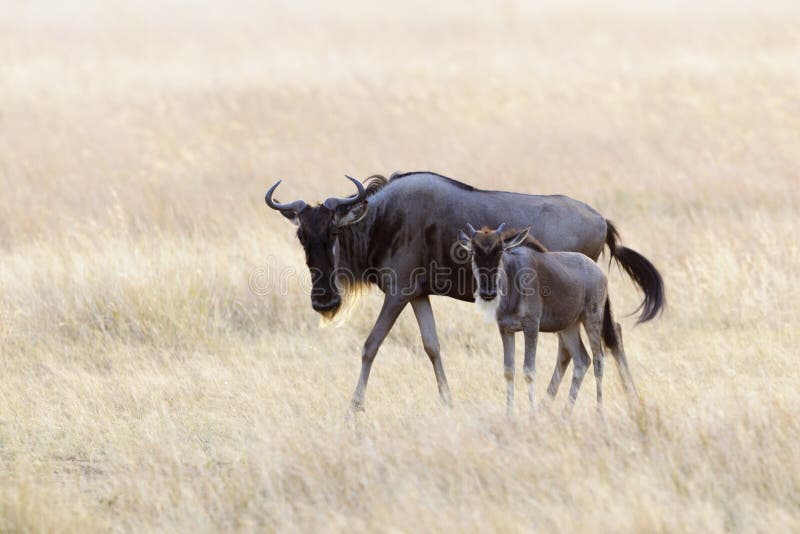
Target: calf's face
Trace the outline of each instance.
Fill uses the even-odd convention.
[[[485,229],[478,232],[471,240],[472,254],[472,266],[478,288],[478,297],[485,301],[491,301],[497,297],[498,276],[502,260],[502,245],[499,234],[491,230]]]
[[[458,238],[460,245],[471,252],[472,262],[472,267],[478,288],[476,297],[488,302],[493,300],[498,296],[499,278],[502,268],[503,252],[520,244],[524,241],[528,233],[528,229],[517,232],[504,233],[505,224],[502,224],[498,229],[492,230],[486,227],[476,231],[472,226],[468,225],[472,237],[468,237],[463,231],[459,231]]]

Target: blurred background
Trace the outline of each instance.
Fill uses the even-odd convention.
[[[112,2],[7,2],[0,12],[2,35],[2,179],[5,199],[0,203],[3,242],[65,224],[106,217],[105,208],[119,201],[136,227],[187,228],[221,212],[261,209],[262,188],[284,177],[284,195],[313,199],[343,192],[343,173],[359,176],[397,171],[432,170],[481,186],[541,193],[561,192],[584,199],[615,220],[638,213],[669,215],[671,201],[712,209],[735,195],[761,195],[764,210],[791,200],[798,135],[797,8],[794,2],[659,3],[655,2],[336,2]],[[631,209],[623,214],[605,209],[618,199]]]
[[[794,1],[398,2],[0,1],[0,531],[173,530],[546,530],[682,531],[787,530],[797,527],[800,480],[797,350],[800,337],[800,248],[797,237],[800,202],[800,4]],[[623,318],[627,352],[646,408],[642,419],[630,421],[614,371],[606,372],[607,422],[594,418],[594,379],[587,377],[573,419],[505,417],[499,337],[469,304],[433,298],[444,362],[457,405],[449,414],[439,409],[433,377],[410,311],[403,314],[375,361],[364,414],[355,433],[341,421],[358,374],[360,348],[379,310],[380,295],[370,294],[344,328],[322,330],[297,277],[282,291],[252,292],[252,275],[306,267],[293,227],[262,203],[266,187],[283,178],[278,198],[314,200],[352,192],[343,175],[357,176],[432,170],[482,188],[571,195],[590,204],[618,225],[624,243],[653,260],[665,277],[669,307],[663,318],[640,328]],[[619,316],[635,308],[640,298],[629,281],[610,269],[611,293]],[[542,396],[556,355],[553,336],[541,336],[537,391]]]

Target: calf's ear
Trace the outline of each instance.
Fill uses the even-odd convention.
[[[366,215],[368,211],[368,202],[364,201],[352,207],[344,213],[340,214],[338,213],[334,215],[334,224],[339,228],[356,223],[363,219]]]
[[[503,241],[503,249],[508,250],[517,246],[518,246],[524,242],[531,228],[529,227],[522,230],[511,236]]]
[[[467,250],[471,250],[472,249],[471,245],[471,241],[463,231],[459,229],[457,239],[460,246]]]

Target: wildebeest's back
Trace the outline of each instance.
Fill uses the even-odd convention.
[[[484,191],[433,173],[411,173],[393,178],[385,187],[370,198],[370,205],[381,214],[374,224],[397,227],[396,220],[403,219],[402,228],[394,230],[403,232],[402,246],[382,263],[386,265],[402,265],[404,269],[408,267],[410,259],[421,268],[435,266],[439,273],[428,272],[426,293],[441,294],[464,300],[473,300],[474,282],[469,263],[455,248],[458,229],[465,229],[467,225],[496,227],[505,222],[510,227],[531,227],[531,232],[544,246],[553,251],[566,250],[580,252],[595,259],[599,256],[605,240],[606,226],[604,218],[586,204],[562,195],[543,196],[497,191]],[[443,273],[448,273],[447,280],[443,280]]]

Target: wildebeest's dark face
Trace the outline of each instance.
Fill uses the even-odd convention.
[[[292,203],[282,204],[272,199],[272,193],[280,182],[276,183],[268,192],[266,198],[267,204],[274,209],[279,210],[282,215],[298,226],[297,236],[303,246],[307,265],[310,271],[312,283],[311,300],[313,309],[323,315],[334,316],[341,304],[341,299],[336,282],[335,246],[338,246],[337,235],[343,227],[357,222],[364,218],[368,210],[368,204],[365,199],[366,193],[360,182],[350,178],[358,186],[359,194],[346,198],[331,198],[319,205],[311,206],[302,201],[296,201]]]
[[[336,283],[335,247],[338,246],[337,235],[343,227],[358,221],[366,215],[368,208],[367,201],[357,205],[341,207],[332,210],[323,205],[308,206],[296,214],[282,213],[298,226],[297,236],[304,249],[307,265],[310,271],[312,284],[311,301],[314,310],[325,315],[334,315],[342,303]]]
[[[298,227],[297,236],[303,246],[307,265],[311,273],[312,287],[311,298],[313,310],[322,313],[335,312],[341,304],[341,299],[338,293],[334,278],[335,265],[333,251],[335,240],[335,228],[333,222],[333,212],[322,205],[305,208],[297,217]]]

